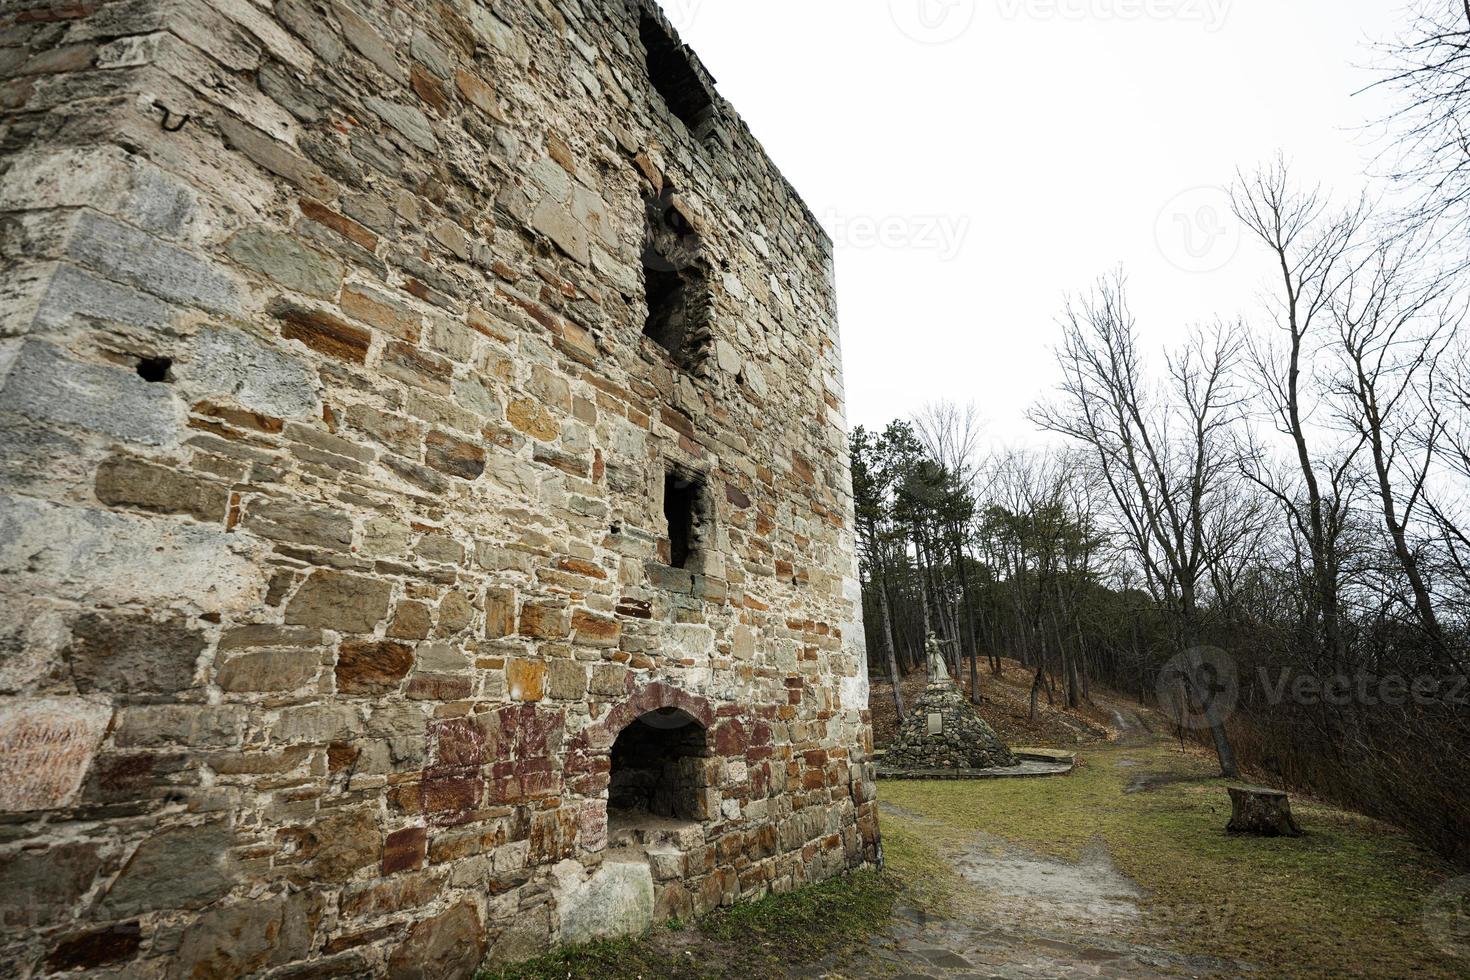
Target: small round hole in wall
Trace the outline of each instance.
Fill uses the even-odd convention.
[[[144,380],[150,383],[165,383],[170,380],[171,358],[143,358],[138,361],[136,369],[139,376]]]

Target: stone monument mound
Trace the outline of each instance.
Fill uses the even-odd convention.
[[[931,633],[927,640],[929,683],[923,695],[917,700],[901,723],[899,733],[884,757],[882,769],[895,771],[952,771],[958,776],[968,771],[1017,767],[1020,762],[949,677],[938,640]]]

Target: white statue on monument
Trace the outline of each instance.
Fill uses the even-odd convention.
[[[928,684],[932,687],[937,686],[948,687],[953,684],[948,673],[940,642],[932,631],[927,635],[926,643],[928,678]]]

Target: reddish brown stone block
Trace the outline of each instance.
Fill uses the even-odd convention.
[[[334,773],[345,771],[354,765],[360,754],[360,749],[356,746],[343,742],[335,742],[328,746],[328,770]]]
[[[410,343],[417,343],[420,337],[423,317],[417,312],[376,291],[357,285],[350,285],[343,288],[339,306],[345,315]]]
[[[621,635],[621,624],[614,618],[599,615],[586,610],[579,609],[573,612],[572,621],[573,639],[576,644],[596,648],[617,648]]]
[[[491,587],[486,590],[484,599],[485,613],[485,636],[491,640],[511,635],[516,631],[516,594],[514,589]]]
[[[439,767],[476,767],[486,760],[487,730],[476,719],[462,718],[433,723],[430,727],[434,764]]]
[[[411,66],[410,83],[414,91],[424,103],[428,104],[435,112],[441,114],[448,108],[449,100],[445,86],[421,65],[416,63]]]
[[[478,807],[484,786],[483,782],[478,776],[464,775],[438,775],[426,777],[420,785],[420,796],[422,812],[429,815],[462,814]]]
[[[375,252],[378,245],[378,239],[376,235],[361,224],[334,211],[322,204],[309,198],[305,198],[300,201],[300,210],[305,217],[328,228],[369,252]]]
[[[284,430],[284,420],[255,412],[218,405],[211,402],[205,401],[194,404],[191,409],[194,414],[208,416],[238,427],[248,429],[267,434],[278,434]]]
[[[415,674],[410,679],[405,695],[408,700],[449,702],[461,700],[469,697],[472,692],[472,683],[470,678],[458,675],[428,674]]]
[[[338,693],[346,695],[380,695],[396,690],[413,666],[414,654],[412,647],[405,644],[388,641],[359,641],[349,640],[343,642],[339,652],[336,673]]]
[[[389,875],[411,870],[417,870],[423,866],[427,850],[427,830],[421,827],[405,828],[390,835],[385,839],[381,868],[384,875]]]
[[[280,335],[287,340],[297,340],[321,354],[349,363],[365,364],[373,335],[369,331],[352,325],[330,313],[284,303],[273,311],[283,322]]]
[[[555,640],[568,638],[570,631],[570,626],[568,610],[564,604],[556,602],[527,602],[522,607],[520,615],[520,634],[531,638]]]
[[[141,932],[138,921],[131,921],[69,937],[59,942],[46,959],[47,972],[63,972],[77,970],[93,970],[112,966],[135,958],[140,946]]]
[[[608,577],[606,570],[600,565],[595,562],[572,557],[565,557],[558,560],[556,567],[560,570],[598,580],[604,580]]]
[[[15,13],[15,23],[20,24],[43,23],[85,18],[90,16],[98,9],[95,0],[57,0],[51,3],[40,3]]]
[[[716,754],[725,757],[739,757],[745,754],[748,738],[746,727],[738,719],[729,719],[719,723],[714,730],[714,743]]]
[[[651,602],[625,597],[619,601],[615,611],[619,615],[639,619],[647,620],[652,618]]]
[[[461,69],[455,72],[454,78],[457,89],[465,100],[495,120],[506,123],[506,118],[497,101],[492,85],[479,76]]]
[[[420,640],[428,638],[432,629],[432,612],[427,604],[416,601],[406,601],[398,604],[388,631],[388,636],[395,639]]]
[[[524,702],[538,702],[544,699],[546,692],[546,666],[542,661],[519,660],[511,660],[507,665],[506,671],[508,688],[512,699]]]
[[[485,937],[478,913],[472,903],[465,902],[440,915],[421,921],[410,930],[408,938],[390,958],[388,975],[395,978],[432,977],[468,977],[475,973],[485,953]]]
[[[449,382],[453,368],[449,362],[415,346],[398,341],[388,343],[379,366],[384,374],[413,386],[441,395],[449,394]]]

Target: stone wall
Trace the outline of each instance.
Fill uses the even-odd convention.
[[[646,895],[650,916],[677,916],[821,878],[875,860],[877,836],[829,241],[725,102],[689,111],[712,83],[693,57],[662,47],[677,84],[654,90],[645,39],[668,28],[643,0],[16,0],[0,12],[0,667],[0,975],[30,977],[87,968],[104,977],[468,976],[481,958],[506,961],[597,932],[610,900]],[[674,706],[707,727],[708,818],[642,869],[605,863],[609,750],[619,731],[647,711]],[[645,265],[698,291],[670,320],[687,335],[673,354],[646,336]],[[673,569],[662,495],[671,472],[702,487],[692,560]]]

